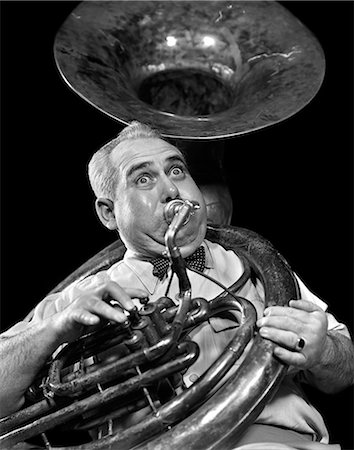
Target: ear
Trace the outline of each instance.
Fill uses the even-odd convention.
[[[97,214],[100,220],[103,224],[106,227],[110,230],[117,230],[117,225],[116,220],[114,212],[114,205],[112,201],[106,198],[97,198],[95,202],[95,206]]]

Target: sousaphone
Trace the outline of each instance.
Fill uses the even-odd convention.
[[[72,449],[119,449],[123,448],[180,449],[233,448],[233,442],[257,417],[284,378],[287,368],[273,357],[273,344],[261,338],[255,328],[256,315],[251,304],[235,293],[250,277],[263,283],[266,305],[286,305],[290,299],[299,298],[299,290],[291,269],[271,244],[253,232],[233,227],[209,227],[207,238],[237,252],[244,265],[245,273],[233,286],[211,301],[189,298],[188,277],[178,255],[169,253],[180,281],[182,297],[186,298],[178,310],[164,298],[156,305],[144,305],[140,313],[130,317],[130,324],[118,327],[111,326],[83,338],[59,352],[43,371],[26,397],[34,403],[21,411],[0,421],[0,444],[6,447],[40,433],[48,447],[47,430],[67,422],[80,429],[90,428],[90,424],[107,424],[105,437]],[[168,139],[214,143],[275,124],[295,114],[315,96],[323,80],[325,63],[322,49],[312,33],[286,9],[276,2],[206,1],[92,1],[82,2],[70,15],[59,30],[55,42],[55,56],[61,75],[75,92],[102,112],[123,124],[138,120],[156,128]],[[221,356],[190,389],[177,396],[171,390],[181,388],[177,368],[183,372],[198,356],[198,349],[184,336],[194,325],[227,311],[237,311],[239,318],[234,337]],[[122,257],[125,249],[118,240],[90,260],[60,284],[54,291],[62,289],[70,283],[105,268]],[[107,345],[124,345],[130,350],[108,366],[100,364],[89,373],[80,369],[83,358],[95,358]],[[118,435],[112,428],[112,416],[138,409],[138,405],[151,406],[151,415]],[[238,371],[209,399],[209,395],[249,342],[250,349]],[[188,205],[178,205],[171,217],[183,227],[180,216]],[[125,403],[127,391],[132,394],[134,385],[144,396],[133,395],[133,407]],[[101,416],[92,416],[86,412],[103,408]],[[72,372],[67,369],[76,365],[80,368]],[[148,321],[146,331],[141,323]],[[165,394],[158,394],[162,385]],[[154,392],[146,396],[146,389]]]
[[[215,140],[248,133],[282,121],[302,109],[316,94],[323,80],[325,65],[323,51],[312,33],[284,7],[273,1],[127,1],[83,1],[71,14],[58,32],[55,43],[55,57],[62,77],[77,94],[104,113],[124,124],[136,119],[157,128],[164,136],[178,139]]]
[[[275,1],[128,1],[85,1],[73,11],[58,33],[55,44],[55,55],[58,67],[64,79],[77,94],[104,113],[123,124],[138,120],[158,129],[166,138],[179,140],[178,146],[186,151],[190,168],[206,199],[209,222],[215,224],[231,224],[232,200],[225,178],[223,166],[225,139],[254,131],[278,123],[299,111],[315,96],[323,80],[325,65],[323,51],[311,32],[286,9]]]

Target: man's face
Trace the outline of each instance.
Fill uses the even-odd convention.
[[[127,247],[143,257],[160,256],[165,249],[164,238],[168,225],[164,217],[164,207],[170,201],[177,198],[185,200],[194,200],[200,204],[200,209],[196,211],[189,221],[177,234],[177,242],[183,257],[187,256],[200,246],[206,231],[206,209],[202,194],[189,173],[187,169],[182,155],[177,148],[158,138],[139,138],[131,141],[127,141],[115,148],[111,155],[112,163],[117,169],[118,180],[114,205],[115,218],[121,238]]]

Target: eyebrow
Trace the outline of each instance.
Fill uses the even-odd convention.
[[[130,178],[135,172],[139,171],[148,167],[153,163],[151,162],[144,162],[142,163],[136,164],[131,167],[127,173],[127,178]]]
[[[147,168],[152,165],[153,165],[153,161],[148,161],[140,163],[134,165],[128,170],[127,174],[127,178],[130,178],[134,173]],[[186,162],[182,156],[178,155],[174,155],[172,156],[167,158],[165,162],[169,164],[175,161],[182,162],[187,168],[187,166]]]
[[[167,158],[166,162],[170,163],[173,162],[182,162],[186,167],[187,165],[187,164],[184,158],[183,157],[183,156],[178,155],[174,155],[172,156],[168,158]]]

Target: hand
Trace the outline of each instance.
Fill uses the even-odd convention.
[[[50,317],[48,320],[54,331],[60,343],[66,342],[70,342],[78,338],[83,332],[85,327],[96,326],[100,323],[102,319],[119,323],[122,323],[128,319],[123,310],[130,311],[135,308],[132,298],[143,298],[147,297],[147,293],[140,289],[124,289],[114,282],[107,282],[93,289],[84,289],[76,288],[75,293],[77,293],[76,297],[66,308]],[[114,301],[115,305],[113,306],[106,302],[108,299]]]
[[[274,349],[274,355],[288,365],[292,365],[300,369],[309,369],[317,364],[321,363],[321,357],[326,346],[327,332],[327,317],[325,312],[314,303],[304,300],[293,300],[289,302],[289,307],[277,306],[268,307],[264,311],[264,317],[257,321],[257,325],[261,336],[272,341],[277,344]],[[303,349],[299,345],[300,339],[303,339],[304,343]]]

